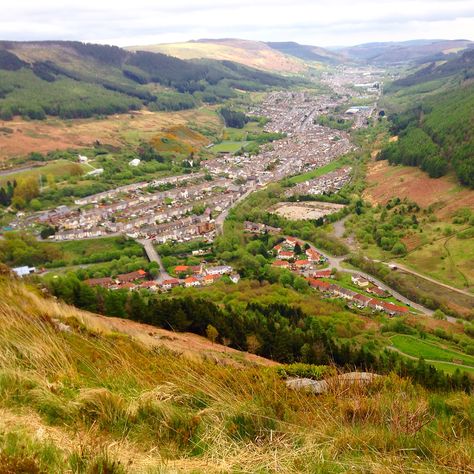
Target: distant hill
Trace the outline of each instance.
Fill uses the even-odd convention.
[[[301,61],[298,55],[288,56],[286,52],[273,47],[267,43],[256,41],[237,39],[202,39],[198,40],[179,43],[163,44],[140,46],[133,46],[125,48],[132,51],[143,50],[168,54],[183,59],[201,59],[205,58],[209,59],[228,60],[240,63],[247,66],[269,71],[285,73],[299,73],[304,72],[307,68],[303,61]]]
[[[55,41],[37,42],[12,42],[2,41],[0,45],[0,119],[9,119],[16,114],[39,120],[47,115],[55,115],[67,118],[87,117],[96,114],[111,114],[139,108],[146,105],[156,110],[174,110],[193,107],[199,101],[214,103],[235,95],[235,89],[252,90],[263,90],[268,87],[286,87],[290,83],[288,79],[229,61],[205,60],[183,60],[163,54],[143,51],[133,52],[114,46]],[[164,93],[157,93],[157,84],[169,90]]]
[[[314,61],[326,63],[338,63],[345,59],[338,54],[320,47],[308,45],[304,45],[294,42],[267,42],[266,44],[273,49],[281,52],[287,55],[296,57],[306,61]]]
[[[402,87],[411,86],[434,80],[448,78],[454,76],[459,76],[460,81],[474,78],[474,48],[457,53],[459,54],[441,55],[436,56],[438,61],[432,62],[406,77],[394,81],[393,87]]]
[[[384,65],[397,64],[423,60],[440,53],[445,54],[462,50],[474,46],[474,43],[468,40],[435,40],[416,40],[401,42],[390,42],[368,43],[350,47],[338,48],[337,52],[355,60],[363,61],[368,63]]]

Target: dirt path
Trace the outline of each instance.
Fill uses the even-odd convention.
[[[423,274],[417,272],[397,262],[379,262],[388,265],[392,265],[404,271],[404,272],[412,274],[416,276],[424,279],[430,282],[466,296],[472,298],[474,304],[474,295],[471,293],[452,286],[448,285],[430,277]]]

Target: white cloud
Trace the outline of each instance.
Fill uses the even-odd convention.
[[[7,7],[3,7],[0,22],[1,39],[19,40],[72,39],[124,45],[179,41],[201,38],[234,37],[278,41],[298,41],[303,43],[324,45],[425,38],[461,38],[474,39],[474,5],[472,0],[309,0],[171,0],[80,0],[16,0]]]

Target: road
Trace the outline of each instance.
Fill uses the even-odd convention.
[[[423,313],[431,317],[434,315],[434,311],[410,300],[394,290],[381,281],[371,275],[359,270],[355,270],[343,267],[341,263],[345,260],[346,256],[336,257],[331,256],[322,250],[317,248],[309,242],[305,242],[313,249],[317,251],[327,259],[330,267],[343,272],[360,275],[362,276],[384,290],[398,300],[406,305]],[[456,318],[448,317],[448,320],[452,322],[456,322]]]
[[[256,187],[252,187],[235,201],[230,207],[222,212],[215,220],[216,234],[218,235],[222,234],[223,230],[224,222],[228,215],[229,211],[239,203],[249,196],[250,194],[256,190]]]
[[[153,241],[146,239],[142,240],[136,240],[143,246],[148,258],[150,262],[154,262],[158,263],[160,271],[159,275],[154,279],[159,283],[165,280],[172,278],[166,271],[166,270],[159,255],[153,245]]]

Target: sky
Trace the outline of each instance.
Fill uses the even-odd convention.
[[[399,41],[413,39],[474,39],[474,0],[237,0],[39,0],[4,0],[7,5],[2,5],[0,17],[0,40],[76,40],[124,46],[176,42],[205,38],[238,38],[267,41],[295,41],[300,43],[324,46],[349,45],[378,41]]]

